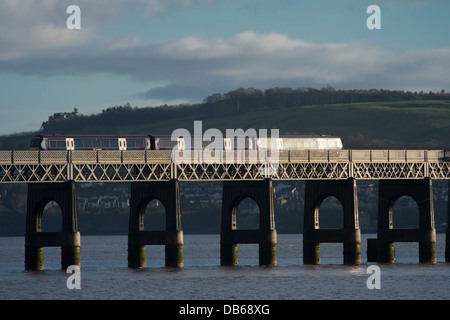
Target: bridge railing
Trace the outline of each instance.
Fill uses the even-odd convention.
[[[450,179],[450,156],[443,150],[306,150],[271,152],[242,150],[232,151],[223,151],[199,150],[178,152],[166,151],[108,151],[104,150],[80,151],[0,151],[0,183],[23,182],[59,182],[71,180],[80,181],[146,181],[155,180],[164,181],[172,179],[189,180],[258,180],[269,176],[275,180],[336,179],[354,178],[359,179],[421,179],[427,177],[434,179]]]
[[[71,163],[169,163],[183,160],[190,163],[214,162],[219,163],[246,163],[269,162],[383,162],[442,162],[450,160],[450,156],[443,150],[301,150],[279,151],[277,155],[269,150],[268,152],[254,152],[246,150],[228,151],[219,150],[206,152],[202,150],[188,151],[181,152],[178,158],[169,150],[160,151],[158,150],[114,151],[101,150],[83,151],[40,151],[19,150],[15,151],[0,151],[0,164],[39,164],[52,163],[56,164]]]

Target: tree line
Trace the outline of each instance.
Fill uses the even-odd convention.
[[[444,91],[438,92],[415,92],[400,90],[385,90],[381,89],[359,90],[337,90],[328,86],[322,89],[308,88],[284,88],[277,87],[264,90],[252,88],[240,88],[224,93],[216,93],[207,97],[200,103],[193,104],[165,105],[153,107],[133,107],[128,103],[123,106],[115,106],[102,110],[99,114],[85,115],[79,114],[76,108],[71,112],[55,113],[42,123],[41,128],[42,133],[61,133],[88,130],[92,131],[92,128],[106,126],[111,127],[143,124],[149,121],[161,121],[175,118],[220,116],[220,115],[264,109],[280,109],[300,106],[334,104],[347,104],[363,102],[384,102],[422,100],[450,100],[450,94]]]
[[[431,91],[427,93],[421,92],[415,92],[400,90],[385,90],[381,89],[359,90],[335,90],[331,85],[321,89],[309,88],[281,88],[277,87],[268,89],[264,91],[257,89],[250,88],[246,89],[242,88],[237,89],[224,94],[217,93],[207,97],[203,100],[203,104],[209,107],[219,106],[218,110],[224,107],[234,107],[234,111],[239,111],[248,109],[271,108],[283,108],[308,105],[339,104],[348,104],[362,102],[382,102],[424,100],[445,100],[450,99],[450,93],[447,93],[443,90],[437,93]]]

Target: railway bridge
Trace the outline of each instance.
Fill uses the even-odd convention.
[[[436,262],[436,234],[434,216],[432,182],[437,179],[450,179],[450,153],[444,150],[336,150],[316,151],[310,150],[278,151],[275,158],[271,151],[236,150],[230,151],[217,150],[163,151],[156,150],[120,151],[0,151],[0,183],[28,183],[28,192],[25,243],[25,270],[44,269],[44,246],[61,246],[61,265],[64,270],[70,265],[80,265],[81,237],[79,233],[76,183],[93,182],[131,182],[128,246],[128,267],[137,268],[146,266],[145,245],[165,245],[166,266],[183,267],[183,232],[181,220],[179,189],[179,181],[223,181],[223,192],[220,255],[221,265],[236,265],[238,261],[238,243],[259,243],[259,264],[264,265],[277,265],[277,238],[273,200],[273,180],[306,180],[303,240],[303,264],[320,264],[320,243],[333,242],[343,243],[343,262],[348,265],[361,263],[361,237],[358,218],[357,180],[379,180],[377,239],[368,239],[367,260],[377,262],[393,262],[395,258],[395,242],[418,242],[420,262]],[[419,227],[415,229],[397,229],[393,227],[392,209],[396,200],[403,195],[409,195],[417,202],[419,209]],[[343,229],[324,229],[319,227],[319,206],[328,196],[334,196],[342,203],[344,214]],[[240,202],[249,196],[258,204],[260,212],[259,230],[242,230],[237,228],[236,211]],[[161,201],[166,209],[166,229],[157,231],[146,231],[144,225],[145,206],[154,199]],[[44,232],[42,221],[43,210],[49,201],[58,202],[62,212],[62,232]],[[447,226],[445,259],[450,262],[450,232]]]

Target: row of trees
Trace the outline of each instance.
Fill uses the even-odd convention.
[[[399,90],[385,90],[381,89],[361,90],[336,90],[330,86],[321,89],[307,88],[272,88],[265,90],[250,88],[240,88],[223,94],[216,93],[205,98],[202,103],[185,105],[133,108],[129,103],[123,106],[116,106],[105,109],[100,113],[87,116],[79,114],[77,109],[69,113],[55,113],[42,123],[41,130],[46,133],[71,132],[94,128],[104,125],[112,127],[143,124],[149,121],[161,121],[176,118],[183,118],[195,116],[204,118],[210,115],[218,116],[218,115],[262,109],[280,109],[299,106],[333,104],[345,104],[361,102],[379,102],[425,100],[450,100],[450,94],[443,90],[439,93],[429,92],[414,92]]]
[[[310,105],[337,104],[345,104],[361,102],[385,102],[400,101],[423,100],[445,100],[450,99],[450,93],[446,93],[443,89],[440,93],[428,92],[413,92],[401,90],[385,90],[381,89],[359,90],[335,90],[331,85],[321,89],[309,88],[281,88],[277,87],[268,89],[264,91],[252,88],[247,89],[241,88],[229,92],[224,94],[216,93],[204,99],[203,103],[210,107],[219,106],[221,108],[229,106],[234,106],[236,111],[247,109],[270,108],[284,108],[297,106]]]

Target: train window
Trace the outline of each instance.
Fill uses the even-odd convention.
[[[93,145],[92,147],[92,140],[83,139],[82,142],[83,140],[83,147],[87,149],[92,149]]]
[[[93,140],[92,141],[92,145],[94,149],[100,149],[101,147],[101,140],[95,139]]]
[[[102,140],[98,140],[100,141],[101,149],[109,149],[110,147],[109,139],[100,139]]]
[[[128,139],[127,144],[127,148],[136,148],[136,140]]]
[[[117,149],[118,147],[118,140],[116,139],[111,139],[110,138],[109,143],[110,148]]]
[[[43,139],[39,138],[34,138],[31,140],[30,147],[40,147],[41,143],[41,140]]]
[[[98,140],[99,142],[100,148],[103,149],[109,149],[109,140],[107,139],[100,139]]]
[[[66,149],[66,141],[64,140],[49,140],[49,144],[51,149]]]
[[[172,141],[171,138],[157,138],[155,141],[157,151],[158,150],[167,150],[172,149],[177,146],[177,141]]]
[[[145,147],[145,140],[143,139],[128,139],[127,143],[127,147],[129,148],[140,149],[144,149]]]
[[[83,148],[82,140],[75,138],[74,137],[74,142],[77,149],[79,149]]]

